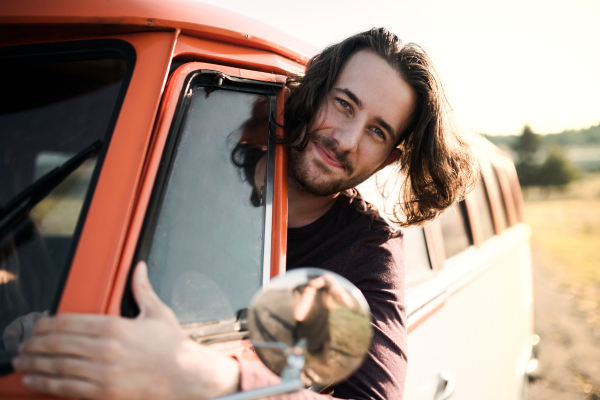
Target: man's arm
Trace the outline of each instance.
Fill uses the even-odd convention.
[[[90,399],[205,399],[235,392],[239,386],[239,364],[233,359],[220,354],[205,346],[199,345],[186,336],[173,313],[155,294],[148,279],[146,265],[141,263],[137,266],[133,279],[133,290],[140,309],[140,315],[134,320],[110,316],[68,314],[50,318],[43,318],[35,326],[32,337],[21,346],[19,357],[14,359],[13,364],[16,370],[24,373],[23,383],[31,389],[54,395]]]
[[[401,236],[387,240],[372,241],[353,254],[344,275],[362,291],[370,306],[373,320],[373,340],[367,357],[359,370],[347,380],[337,385],[334,394],[343,398],[350,397],[361,399],[376,399],[381,400],[392,399],[399,400],[403,399],[407,367],[407,334],[405,326],[403,245]]]

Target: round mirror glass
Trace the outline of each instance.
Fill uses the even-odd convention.
[[[346,279],[334,273],[316,268],[303,268],[290,271],[272,279],[266,289],[255,296],[248,311],[248,327],[256,352],[267,367],[280,376],[287,365],[287,357],[298,344],[304,344],[303,355],[305,359],[302,377],[307,385],[327,385],[343,380],[349,376],[362,364],[370,345],[372,337],[371,315],[368,303],[359,289]]]

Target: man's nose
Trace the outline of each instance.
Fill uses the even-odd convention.
[[[357,149],[364,130],[363,128],[363,124],[356,120],[351,120],[353,121],[348,121],[340,126],[334,130],[333,135],[333,139],[336,140],[338,147],[338,151],[346,153],[348,152],[351,153],[356,151]]]

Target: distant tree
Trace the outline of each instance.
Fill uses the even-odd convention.
[[[517,159],[516,168],[521,186],[534,186],[539,184],[539,166],[535,162],[535,157],[540,147],[541,141],[539,135],[535,134],[529,126],[525,125],[522,133],[513,144],[513,149],[517,155]]]
[[[535,186],[539,185],[539,174],[540,166],[535,164],[529,163],[519,163],[515,165],[519,181],[519,182],[522,187]]]
[[[559,147],[552,147],[549,152],[547,157],[543,164],[539,167],[538,178],[538,185],[545,186],[564,186],[577,178],[579,174],[577,169],[563,153]]]
[[[535,156],[540,148],[541,140],[539,135],[535,134],[532,130],[529,125],[525,125],[522,133],[513,144],[513,149],[517,154],[519,164],[528,164],[532,165],[535,164]]]

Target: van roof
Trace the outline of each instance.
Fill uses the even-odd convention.
[[[58,0],[54,1],[42,0],[2,0],[0,4],[0,24],[5,32],[12,27],[46,25],[67,27],[68,25],[87,26],[100,26],[106,34],[142,31],[173,30],[180,29],[182,34],[202,38],[271,51],[304,65],[315,48],[275,29],[241,15],[193,0]]]

